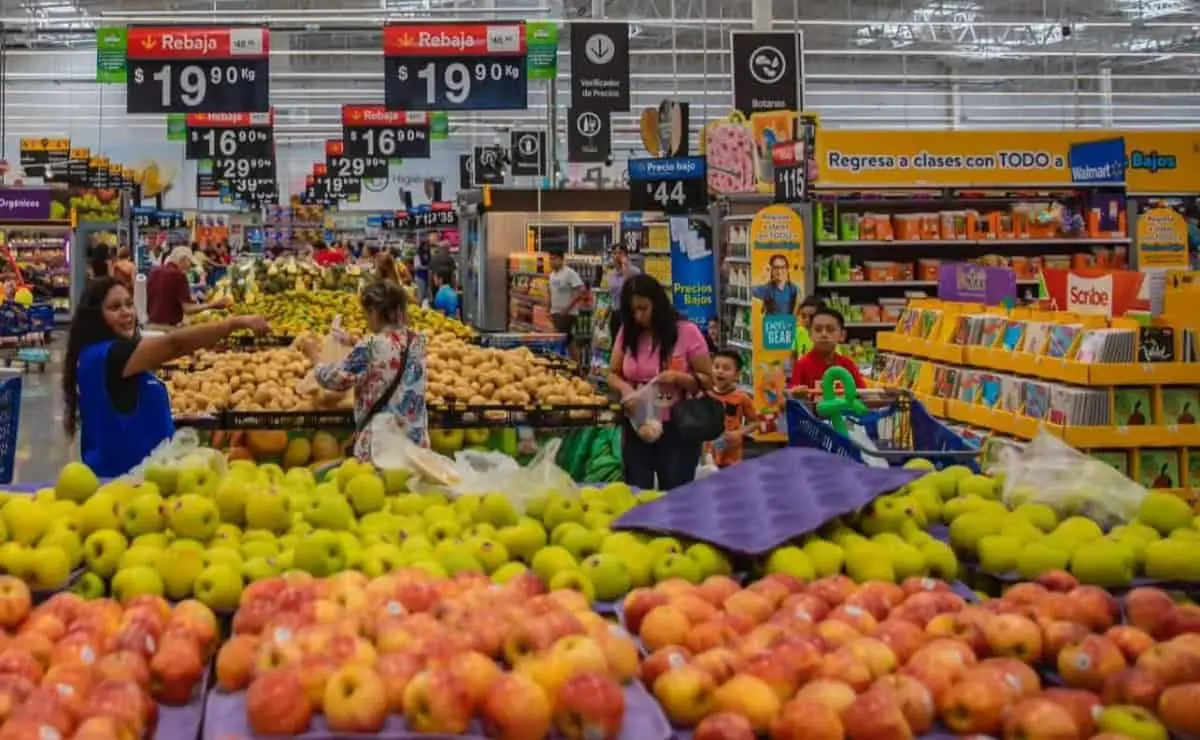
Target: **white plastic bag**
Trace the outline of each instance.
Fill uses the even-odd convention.
[[[227,460],[220,451],[201,445],[196,430],[188,427],[177,430],[174,436],[160,443],[137,467],[120,478],[141,481],[146,480],[146,471],[151,468],[165,466],[173,467],[197,464],[210,467],[220,476],[224,476],[228,470]]]
[[[453,460],[414,443],[409,433],[410,428],[393,414],[377,414],[369,425],[371,440],[371,462],[381,470],[406,470],[423,477],[428,481],[449,488],[462,483],[462,477],[456,468]]]
[[[1004,474],[1003,502],[1011,507],[1030,502],[1049,505],[1063,515],[1081,515],[1095,520],[1106,528],[1128,521],[1135,517],[1147,490],[1107,464],[1077,451],[1052,434],[1042,431],[1021,450],[1011,448],[999,450],[988,472]]]
[[[695,474],[695,479],[698,480],[706,478],[716,473],[719,469],[716,465],[713,457],[710,453],[706,452],[702,457]]]
[[[663,429],[658,398],[659,390],[657,378],[637,389],[626,399],[631,402],[628,409],[628,418],[632,427],[641,439],[648,443],[655,443],[662,435]]]

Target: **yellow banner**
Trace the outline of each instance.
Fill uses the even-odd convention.
[[[854,131],[822,129],[817,139],[819,170],[818,187],[861,188],[890,187],[959,187],[1072,186],[1072,178],[1068,163],[1071,146],[1123,136],[1127,154],[1126,185],[1130,193],[1190,194],[1200,192],[1200,131],[1107,131],[1103,130],[1047,131]]]
[[[69,159],[77,161],[86,161],[90,160],[90,149],[86,148],[72,148],[69,152]]]
[[[1136,234],[1137,265],[1139,270],[1186,270],[1189,265],[1188,242],[1188,226],[1182,215],[1170,208],[1154,208],[1138,216]]]
[[[22,138],[19,147],[21,151],[40,152],[67,152],[70,148],[70,140],[65,138]]]
[[[751,333],[755,408],[763,422],[762,431],[754,436],[760,440],[786,440],[785,404],[800,305],[804,297],[804,222],[797,212],[785,205],[772,205],[760,210],[751,222],[750,235]]]
[[[89,162],[89,168],[94,169],[107,169],[109,164],[109,158],[101,156],[91,158]]]

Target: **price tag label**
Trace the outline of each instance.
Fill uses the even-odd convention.
[[[410,159],[426,159],[431,157],[430,121],[426,114],[387,110],[383,106],[345,105],[342,109],[344,155],[348,157],[384,159],[383,166],[373,165],[374,169],[363,176],[369,179],[387,178],[387,160],[395,158]]]
[[[185,147],[185,159],[198,160],[237,157],[274,157],[273,118],[271,113],[243,113],[239,114],[190,114],[185,121],[186,138]]]
[[[427,205],[419,206],[411,215],[411,226],[418,228],[438,228],[455,227],[459,222],[454,202],[444,201],[437,201]]]
[[[803,155],[803,142],[789,142],[774,146],[771,153],[774,172],[774,202],[784,204],[802,203],[808,200],[807,158]]]
[[[629,161],[629,173],[630,211],[659,211],[672,214],[694,213],[706,210],[707,202],[706,162],[703,157],[685,157],[668,159],[635,159]]]
[[[213,159],[213,175],[219,181],[244,180],[248,178],[267,179],[274,182],[275,178],[275,159],[267,157],[231,157]]]
[[[233,113],[269,111],[269,31],[265,28],[200,28],[130,27],[127,33],[127,112],[156,114],[175,113]]]
[[[385,80],[385,100],[387,108],[394,111],[465,110],[525,110],[528,106],[528,83],[526,71],[526,30],[523,23],[441,23],[388,25],[384,30]]]

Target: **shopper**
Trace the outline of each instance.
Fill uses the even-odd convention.
[[[262,334],[269,328],[265,320],[257,316],[245,316],[183,328],[154,337],[140,337],[132,295],[116,278],[104,277],[89,283],[76,307],[69,332],[63,370],[64,428],[69,438],[80,432],[81,458],[99,477],[121,476],[142,462],[161,442],[173,436],[174,428],[167,390],[153,373],[167,362],[215,344],[237,330],[246,329]]]
[[[459,308],[458,294],[452,284],[450,272],[435,272],[433,278],[435,292],[433,302],[433,308],[443,314],[451,318],[458,318]]]
[[[223,308],[228,304],[224,302],[197,303],[192,295],[187,272],[192,264],[192,255],[189,247],[181,246],[172,250],[165,263],[151,271],[146,285],[147,312],[150,324],[169,327],[179,325],[183,320],[184,316],[212,309]]]
[[[663,426],[662,435],[652,442],[645,441],[627,419],[623,426],[622,447],[625,481],[633,486],[666,490],[693,481],[702,445],[684,439],[671,421],[671,408],[686,395],[704,391],[711,387],[711,360],[704,337],[699,328],[678,316],[662,285],[654,277],[637,275],[627,279],[622,290],[620,310],[621,324],[614,341],[608,383],[620,394],[628,412],[633,410],[634,391],[657,378],[659,385],[659,413]]]
[[[626,247],[619,245],[613,248],[612,257],[612,269],[606,277],[611,296],[610,302],[611,308],[609,320],[609,336],[614,338],[620,326],[619,308],[621,300],[621,290],[626,279],[641,272],[638,268],[630,264]]]
[[[394,257],[390,251],[384,250],[377,255],[374,262],[376,279],[383,280],[390,280],[398,284],[403,285],[402,276]]]
[[[116,259],[112,262],[110,270],[113,277],[130,291],[132,291],[134,277],[136,269],[131,257],[130,248],[123,246],[117,252]]]
[[[549,310],[555,330],[566,335],[568,354],[571,360],[578,362],[578,349],[575,328],[579,310],[588,296],[587,286],[577,272],[566,264],[563,252],[550,252],[551,272],[549,276]]]
[[[837,352],[838,346],[845,338],[844,319],[840,313],[827,307],[821,307],[814,311],[808,330],[812,340],[812,349],[798,360],[793,367],[791,386],[795,388],[808,389],[818,389],[826,371],[835,366],[842,367],[849,372],[858,388],[865,387],[865,382],[853,360]]]
[[[337,392],[354,390],[356,437],[354,455],[365,462],[371,459],[370,421],[381,413],[391,414],[406,430],[413,443],[428,446],[427,420],[425,399],[426,381],[426,341],[423,334],[407,327],[407,293],[392,280],[378,280],[365,287],[360,299],[369,334],[357,344],[342,362],[316,365],[315,380],[324,389]],[[302,348],[315,363],[321,351],[318,342],[307,342]]]
[[[741,461],[743,456],[744,438],[757,419],[753,399],[750,394],[738,387],[737,382],[743,368],[743,358],[736,350],[724,349],[714,353],[712,357],[713,386],[708,394],[723,405],[725,420],[725,433],[709,445],[709,449],[718,468],[724,468]]]
[[[809,296],[801,302],[797,320],[793,350],[793,364],[813,349],[813,345],[809,330],[812,319],[816,311],[825,307],[824,301],[816,296]]]

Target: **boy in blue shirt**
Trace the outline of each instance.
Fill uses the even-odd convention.
[[[433,302],[433,308],[451,318],[458,318],[459,306],[459,301],[457,292],[450,283],[449,276],[443,273],[436,273],[433,278],[436,291]]]

